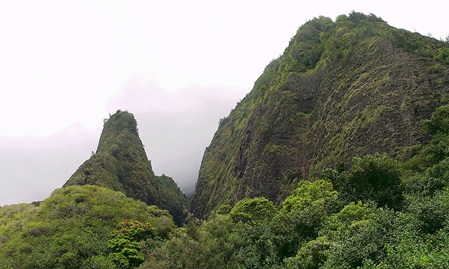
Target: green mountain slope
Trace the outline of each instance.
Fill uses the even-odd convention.
[[[159,185],[158,191],[159,199],[158,203],[162,206],[160,207],[167,210],[174,216],[175,222],[179,225],[181,225],[184,219],[189,208],[189,202],[186,197],[181,191],[173,179],[164,174],[160,176],[156,176],[156,180],[158,187]]]
[[[205,154],[194,199],[194,212],[199,216],[210,216],[203,220],[190,216],[182,227],[176,227],[168,211],[175,216],[181,215],[188,203],[171,177],[154,175],[138,134],[136,120],[131,113],[119,111],[106,121],[97,152],[79,168],[64,186],[42,202],[0,206],[0,268],[130,269],[191,268],[449,268],[449,75],[449,47],[446,43],[391,27],[377,17],[353,12],[348,16],[340,16],[335,22],[323,17],[311,21],[301,27],[283,55],[268,66],[250,94],[242,100],[227,118],[221,120],[219,128]],[[155,203],[169,210],[162,210],[149,203]]]
[[[96,153],[91,156],[91,158],[83,163],[64,185],[64,187],[72,185],[84,185],[88,184],[100,186],[123,192],[129,197],[143,201],[150,205],[156,205],[163,209],[167,209],[173,216],[176,223],[181,224],[184,218],[184,212],[188,207],[188,201],[171,178],[165,177],[162,179],[155,176],[138,134],[137,123],[132,113],[122,111],[118,111],[105,122]]]
[[[172,219],[168,212],[127,197],[123,193],[96,186],[88,185],[84,186],[71,186],[59,189],[53,192],[51,196],[36,206],[29,204],[19,204],[0,207],[0,268],[109,268],[134,268],[130,264],[142,263],[145,257],[140,252],[141,241],[152,242],[158,242],[166,239],[174,226]],[[117,236],[112,232],[119,228],[122,237]],[[121,239],[119,248],[114,243],[117,239]],[[134,232],[132,237],[128,232]]]
[[[426,140],[419,131],[419,122],[428,117],[435,108],[444,102],[448,92],[449,82],[448,76],[449,50],[448,45],[432,38],[394,28],[376,16],[352,12],[349,16],[339,16],[335,22],[328,18],[322,17],[314,19],[301,26],[282,56],[269,64],[250,92],[221,123],[209,147],[205,151],[192,204],[192,212],[199,217],[204,217],[223,203],[235,204],[241,198],[263,196],[278,204],[297,186],[297,181],[317,176],[323,168],[332,167],[347,168],[353,156],[384,152],[403,159],[409,157],[408,148]]]

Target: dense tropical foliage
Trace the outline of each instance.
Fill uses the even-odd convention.
[[[300,182],[296,190],[277,208],[265,197],[242,199],[233,206],[223,205],[206,220],[189,219],[186,226],[182,228],[159,248],[148,254],[147,259],[140,268],[448,268],[449,234],[449,150],[443,155],[435,148],[441,140],[449,138],[449,132],[445,131],[433,136],[429,144],[420,148],[407,162],[400,162],[384,154],[377,154],[354,158],[350,169],[346,171],[323,170],[321,179]],[[439,126],[441,121],[441,110],[448,109],[441,106],[423,126]],[[419,168],[410,164],[419,162],[423,164]],[[426,133],[429,127],[424,127]]]
[[[55,190],[47,200],[30,204],[19,204],[0,207],[0,268],[46,269],[51,268],[145,269],[154,268],[333,268],[449,268],[449,105],[443,90],[449,82],[436,74],[446,73],[449,56],[447,44],[427,37],[392,28],[376,16],[354,12],[337,18],[337,22],[321,17],[303,25],[287,50],[286,56],[271,63],[256,84],[257,92],[250,94],[233,116],[220,120],[220,128],[235,122],[235,129],[219,129],[217,136],[230,137],[243,133],[249,137],[248,124],[256,131],[270,129],[258,137],[265,142],[257,158],[270,157],[271,164],[268,170],[282,170],[283,164],[300,152],[288,140],[287,134],[293,125],[306,123],[318,113],[302,106],[299,112],[290,109],[292,92],[278,88],[283,99],[271,92],[271,98],[276,99],[279,113],[270,123],[256,107],[272,85],[289,76],[315,73],[314,68],[335,61],[337,70],[345,72],[344,62],[351,60],[357,50],[375,51],[385,37],[402,50],[420,56],[412,60],[433,64],[424,70],[429,85],[438,85],[431,103],[426,103],[427,97],[418,100],[423,103],[412,104],[406,95],[401,106],[401,114],[412,112],[425,119],[416,124],[420,134],[414,134],[416,144],[394,144],[402,134],[395,131],[381,141],[395,146],[386,153],[371,147],[369,154],[354,154],[358,142],[353,139],[354,130],[377,131],[366,127],[377,121],[383,128],[389,102],[376,107],[368,103],[358,116],[337,131],[319,137],[333,147],[326,154],[317,155],[313,168],[306,178],[300,178],[297,170],[280,171],[284,176],[278,185],[263,185],[264,181],[242,181],[244,186],[237,190],[247,196],[242,199],[227,196],[215,184],[227,191],[233,190],[235,182],[253,153],[248,139],[236,147],[249,150],[230,154],[222,140],[213,140],[210,151],[219,157],[205,160],[209,168],[202,172],[217,179],[202,186],[204,190],[213,189],[208,195],[218,201],[209,201],[212,210],[207,218],[201,219],[182,211],[189,206],[172,179],[164,175],[156,177],[142,147],[134,117],[130,113],[119,111],[108,120],[96,154],[77,171],[65,187]],[[367,58],[379,73],[369,73],[361,78],[372,75],[375,88],[385,82],[384,73],[382,66],[376,66],[377,55]],[[270,197],[255,195],[254,188],[268,189],[273,186],[283,189],[280,196]],[[306,128],[337,128],[332,119],[342,115],[325,115],[322,121]],[[343,83],[333,90],[349,87],[357,88],[353,95],[366,94],[364,83],[357,81],[352,84]],[[341,98],[340,106],[348,106],[354,96],[340,96],[336,93],[330,97]],[[295,72],[281,79],[274,73],[282,69]],[[227,170],[220,165],[220,161],[236,164]],[[375,136],[367,144],[380,143]],[[165,211],[150,204],[164,205]],[[224,181],[225,175],[231,175],[231,181]],[[302,133],[295,133],[296,138],[304,138]],[[244,113],[255,113],[251,119]],[[346,163],[346,157],[351,154],[352,159]],[[258,123],[251,122],[259,115]],[[404,117],[404,121],[416,118]]]
[[[144,259],[141,247],[145,240],[159,241],[167,238],[174,227],[172,219],[168,212],[127,197],[122,193],[91,185],[72,186],[56,190],[51,196],[38,205],[28,204],[11,205],[0,208],[0,268],[131,268],[141,263]]]
[[[0,268],[7,268],[372,268],[448,268],[449,236],[449,150],[442,156],[435,148],[443,138],[449,139],[449,132],[439,132],[407,162],[401,163],[381,153],[354,159],[351,167],[348,171],[324,170],[320,179],[300,182],[292,194],[278,207],[264,197],[242,199],[233,206],[224,204],[206,220],[200,220],[190,216],[182,227],[175,227],[171,217],[167,212],[128,198],[122,193],[91,185],[66,187],[55,191],[52,196],[39,204],[22,204],[0,207]],[[423,126],[439,125],[441,107]],[[425,165],[418,168],[409,164],[419,161]]]

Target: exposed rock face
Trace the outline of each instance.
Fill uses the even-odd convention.
[[[436,57],[446,45],[442,42],[388,26],[385,22],[373,15],[363,16],[359,18],[340,16],[336,22],[324,17],[312,20],[301,27],[282,56],[269,64],[262,75],[256,82],[253,89],[221,123],[210,145],[205,151],[192,204],[192,210],[195,215],[203,218],[223,203],[233,204],[241,198],[263,196],[273,201],[282,201],[294,188],[299,180],[316,177],[325,167],[348,166],[352,157],[379,152],[386,152],[394,156],[405,158],[404,149],[424,141],[419,129],[419,121],[428,117],[448,92],[448,67]],[[424,50],[417,49],[423,44],[428,47]]]
[[[118,111],[105,122],[103,130],[96,153],[91,156],[91,158],[83,163],[63,186],[76,185],[83,185],[87,184],[101,186],[125,193],[129,197],[143,201],[150,205],[156,205],[163,209],[167,209],[173,216],[175,221],[180,224],[185,217],[183,212],[187,207],[187,200],[176,185],[176,184],[170,177],[159,178],[155,176],[138,134],[137,123],[132,113]],[[165,197],[163,196],[169,192],[171,196]]]

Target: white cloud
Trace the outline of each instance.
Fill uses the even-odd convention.
[[[91,152],[96,150],[100,129],[87,130],[79,126],[72,126],[72,127],[50,136],[29,136],[10,138],[12,137],[0,137],[0,148],[1,152],[0,156],[1,172],[0,205],[37,201],[47,198],[54,189],[61,187],[64,183],[75,171],[82,162],[90,157]]]
[[[0,153],[2,176],[1,183],[14,182],[49,193],[69,176],[88,156],[82,155],[95,149],[101,130],[102,119],[119,108],[128,109],[136,115],[144,142],[156,173],[167,173],[181,182],[195,180],[204,147],[209,143],[221,117],[226,116],[238,100],[244,97],[267,64],[282,53],[299,26],[314,17],[322,15],[334,18],[338,15],[348,13],[352,10],[375,14],[386,20],[393,26],[445,38],[449,32],[443,22],[447,12],[441,1],[431,0],[425,2],[395,1],[321,1],[305,4],[300,1],[287,0],[273,1],[242,1],[232,0],[221,2],[200,0],[184,1],[86,1],[24,1],[0,1],[0,123]],[[35,197],[19,187],[13,190],[5,187],[4,196]],[[81,126],[74,134],[63,137],[61,133],[75,125]],[[77,138],[82,142],[73,148],[64,147],[64,143],[76,143]],[[56,146],[58,139],[63,143]]]

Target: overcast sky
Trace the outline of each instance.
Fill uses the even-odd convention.
[[[141,137],[156,174],[165,174],[173,177],[183,191],[190,192],[194,188],[203,152],[210,142],[221,118],[227,116],[236,103],[248,93],[266,65],[281,54],[298,28],[308,20],[321,15],[335,18],[352,10],[376,14],[393,26],[444,39],[448,35],[446,6],[443,1],[278,1],[198,1],[194,0],[186,1],[19,1],[0,1],[0,205],[41,200],[49,196],[54,189],[59,188],[96,149],[104,118],[118,109],[128,110],[136,116]]]

